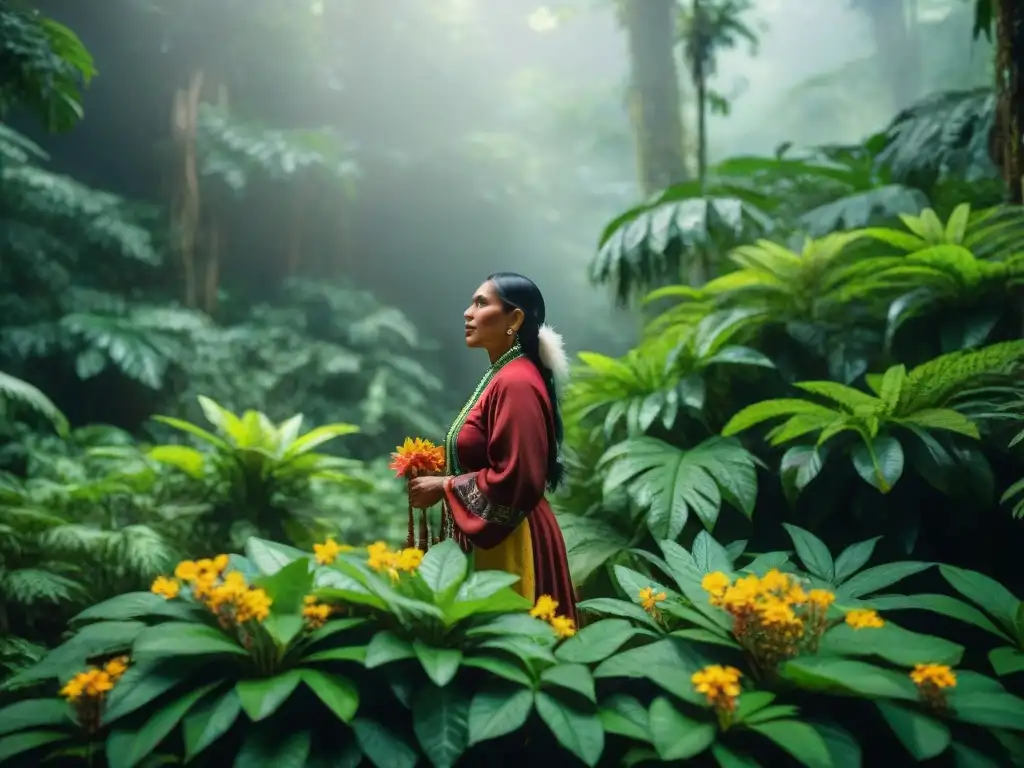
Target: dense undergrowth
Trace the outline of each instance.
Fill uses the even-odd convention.
[[[730,768],[764,765],[850,768],[881,761],[976,768],[1024,764],[1024,584],[1017,561],[1023,512],[1024,211],[999,204],[1002,189],[987,147],[996,95],[987,90],[934,96],[861,145],[728,160],[615,219],[603,234],[591,277],[647,317],[639,343],[622,358],[583,352],[565,397],[569,484],[555,499],[581,598],[581,627],[560,618],[547,596],[525,601],[507,573],[478,571],[453,543],[403,551],[405,491],[384,464],[397,435],[441,436],[447,390],[411,320],[338,275],[298,269],[257,298],[228,281],[199,298],[177,295],[179,221],[47,170],[41,149],[0,123],[0,435],[0,764],[108,765],[117,768],[164,764],[378,766],[513,764],[552,757],[590,766],[689,763]],[[196,124],[210,227],[230,227],[217,215],[253,189],[287,191],[299,179],[345,195],[356,175],[348,146],[330,133],[259,129],[207,104]],[[93,64],[71,31],[0,1],[0,30],[15,30],[24,44],[0,49],[18,68],[16,87],[0,89],[0,108],[28,105],[57,129],[73,124]],[[708,269],[703,285],[683,280],[696,260]]]

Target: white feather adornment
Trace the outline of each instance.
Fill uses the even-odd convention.
[[[540,361],[552,372],[556,383],[561,388],[569,379],[569,362],[565,350],[562,336],[547,324],[542,324],[538,333],[538,349]]]

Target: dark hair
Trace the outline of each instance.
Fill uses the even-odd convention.
[[[546,310],[543,295],[534,282],[521,274],[509,272],[500,272],[491,275],[486,279],[495,285],[497,293],[507,311],[518,309],[524,313],[524,321],[518,332],[518,340],[525,356],[537,367],[545,383],[551,404],[554,427],[554,438],[550,443],[548,463],[548,487],[554,491],[562,481],[564,469],[560,459],[560,448],[563,438],[563,424],[552,371],[541,361],[539,351],[539,328],[545,321]]]

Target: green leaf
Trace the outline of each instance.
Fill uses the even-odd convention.
[[[328,622],[324,625],[310,633],[308,637],[308,644],[312,646],[339,633],[367,624],[368,619],[364,618],[346,618],[342,619],[336,619]]]
[[[915,574],[925,570],[935,564],[927,562],[901,561],[872,567],[860,572],[845,582],[836,589],[837,596],[843,597],[858,598],[869,595]]]
[[[365,665],[369,670],[397,661],[412,658],[416,655],[412,645],[389,630],[383,630],[374,635],[367,647],[365,661]]]
[[[869,443],[861,441],[853,446],[851,453],[852,462],[858,474],[868,483],[883,493],[888,493],[900,478],[904,469],[905,460],[903,448],[897,439],[889,435],[878,434]]]
[[[290,730],[283,733],[276,729],[258,728],[250,728],[241,749],[235,757],[234,764],[238,766],[274,766],[278,768],[302,768],[307,765],[312,742],[311,733],[305,730]]]
[[[1024,672],[1024,651],[1011,647],[1006,646],[994,649],[989,654],[989,660],[996,674],[1001,677],[1021,672]]]
[[[367,654],[367,646],[342,646],[314,653],[302,658],[303,662],[313,663],[320,662],[353,661],[365,666],[365,662]]]
[[[147,658],[217,655],[249,656],[248,652],[223,632],[208,626],[200,624],[180,622],[169,622],[150,627],[140,633],[133,646],[132,655],[133,659],[141,660]]]
[[[951,742],[951,735],[948,727],[941,722],[921,712],[886,701],[874,702],[881,714],[902,744],[917,762],[929,760],[945,752]]]
[[[694,691],[691,678],[694,673],[711,662],[696,646],[670,638],[647,645],[623,651],[607,659],[596,668],[593,674],[595,678],[620,678],[647,679],[668,692],[701,706],[706,699]]]
[[[648,710],[639,700],[632,696],[623,694],[615,694],[602,703],[598,714],[606,733],[621,735],[633,740],[645,743],[650,741],[649,722]]]
[[[747,726],[752,730],[769,739],[807,768],[833,768],[833,761],[828,747],[823,737],[812,725],[792,720],[776,720]]]
[[[594,685],[594,681],[589,668],[581,664],[569,664],[563,663],[546,669],[542,672],[540,677],[542,684],[567,689],[578,693],[593,703],[596,703],[596,693]]]
[[[954,713],[954,718],[962,722],[989,728],[1001,728],[1019,731],[1024,720],[1024,700],[1005,692],[970,692],[953,689],[949,694],[948,701]]]
[[[964,652],[964,647],[938,637],[908,631],[888,622],[883,627],[856,629],[844,623],[829,629],[822,638],[819,650],[824,654],[844,656],[875,656],[898,665],[912,667],[926,659],[928,663],[947,664],[953,667],[960,663]]]
[[[313,575],[310,569],[310,560],[299,559],[277,570],[273,575],[260,578],[252,586],[264,589],[272,601],[269,616],[263,621],[263,627],[279,647],[284,647],[302,631],[304,624],[302,613],[305,597],[312,589]]]
[[[535,704],[538,715],[551,731],[558,743],[588,766],[592,768],[597,764],[604,749],[604,731],[596,713],[583,713],[542,691],[538,691],[535,696]]]
[[[291,546],[250,536],[245,545],[246,556],[256,567],[263,574],[267,576],[272,575],[296,560],[302,559],[308,562],[312,559],[310,554]]]
[[[72,711],[67,702],[56,698],[51,699],[32,699],[20,701],[0,709],[0,736],[32,728],[37,728],[51,726],[70,726],[75,722],[72,718]]]
[[[797,555],[808,572],[830,583],[835,579],[835,565],[828,549],[822,541],[808,531],[797,526],[784,523],[783,527],[787,530],[793,542]]]
[[[170,600],[150,592],[134,592],[116,596],[86,609],[70,620],[71,624],[95,621],[125,621],[138,618],[153,617],[181,619],[185,620],[195,617],[197,610],[194,606],[179,600]]]
[[[877,610],[928,610],[975,626],[1011,643],[1012,639],[979,610],[968,604],[947,595],[934,594],[906,595],[889,595],[870,598],[869,602],[871,607]]]
[[[445,648],[438,648],[427,645],[419,640],[414,640],[413,645],[413,650],[427,675],[438,687],[446,687],[454,678],[462,661],[462,653],[459,649]]]
[[[473,745],[503,736],[517,730],[523,726],[533,709],[533,694],[531,690],[500,685],[482,689],[475,694],[469,709],[468,722],[469,744]]]
[[[700,531],[695,538],[690,553],[698,569],[703,573],[722,571],[729,574],[732,569],[732,560],[724,547],[706,531]]]
[[[882,537],[878,536],[851,545],[844,550],[836,560],[834,582],[840,584],[848,579],[863,567],[870,559],[877,543]]]
[[[712,754],[721,768],[760,768],[759,764],[751,758],[737,753],[731,750],[720,743],[714,743],[711,748]]]
[[[455,686],[441,687],[427,685],[421,690],[412,705],[413,730],[426,756],[436,768],[452,768],[469,746],[469,716],[470,702],[466,695]]]
[[[242,680],[238,682],[235,687],[243,709],[252,721],[257,722],[273,714],[292,694],[302,678],[302,672],[298,670],[290,670],[270,678]]]
[[[229,731],[236,721],[241,711],[241,702],[235,690],[231,688],[219,697],[214,697],[202,703],[187,714],[184,719],[183,730],[185,746],[185,761],[190,761]]]
[[[354,718],[359,706],[359,693],[354,684],[347,678],[310,669],[302,669],[301,678],[305,683],[332,712],[341,721],[348,723]]]
[[[642,607],[636,604],[613,598],[593,598],[579,603],[577,607],[580,611],[620,617],[632,619],[662,633],[663,629]]]
[[[133,768],[154,751],[179,723],[196,702],[219,684],[215,682],[192,690],[176,700],[158,709],[137,732],[132,734],[127,750],[117,750],[116,760],[112,761],[111,768]]]
[[[164,659],[157,661],[133,663],[120,679],[108,697],[103,717],[104,724],[108,724],[136,711],[176,686],[187,682],[189,678],[180,667],[180,663],[172,659]]]
[[[401,736],[380,723],[363,719],[357,719],[352,722],[352,728],[360,748],[365,756],[377,768],[415,768],[418,758],[415,749]]]
[[[478,656],[463,659],[462,665],[464,666],[482,669],[494,675],[527,687],[533,686],[533,682],[529,675],[523,670],[522,666],[502,658],[487,656]]]
[[[461,586],[466,577],[468,566],[468,559],[454,540],[449,539],[430,548],[425,555],[418,570],[418,574],[437,597],[438,602],[445,602]]]
[[[863,764],[861,745],[855,737],[843,728],[831,722],[816,722],[813,726],[822,737],[827,745],[832,761],[833,768],[862,768]]]
[[[1021,602],[1003,585],[989,577],[977,572],[941,564],[939,568],[941,574],[951,586],[967,598],[981,607],[1002,624],[1005,629],[1016,635],[1016,616]]]
[[[625,619],[604,619],[584,627],[575,635],[562,643],[555,652],[556,658],[563,662],[591,664],[602,661],[640,633]]]
[[[690,759],[704,751],[715,741],[717,730],[715,725],[692,720],[679,712],[668,699],[658,697],[651,703],[649,711],[649,726],[652,742],[660,758],[667,762]]]
[[[869,698],[890,698],[914,701],[918,698],[917,689],[907,675],[898,673],[863,662],[832,657],[805,656],[784,663],[780,669],[781,676],[807,690],[853,695]]]
[[[61,731],[39,730],[13,734],[0,739],[0,763],[44,746],[50,745],[69,739],[69,734]]]

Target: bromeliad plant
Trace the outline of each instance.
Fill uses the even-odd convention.
[[[178,444],[157,445],[146,452],[149,459],[175,468],[202,484],[207,498],[215,503],[213,513],[198,522],[210,528],[209,538],[227,548],[242,544],[253,532],[307,546],[322,536],[327,524],[290,501],[303,498],[313,480],[352,485],[360,485],[346,470],[359,465],[357,461],[323,453],[317,450],[335,438],[359,432],[358,426],[340,423],[323,425],[301,433],[303,418],[301,413],[275,425],[264,413],[249,410],[239,417],[208,398],[199,396],[199,404],[216,433],[184,420],[158,415],[154,420],[199,440],[204,449]]]
[[[597,720],[593,682],[585,665],[557,663],[552,651],[560,638],[574,635],[572,622],[554,615],[550,598],[533,605],[510,589],[517,577],[501,572],[470,572],[467,558],[454,542],[443,542],[426,554],[414,549],[394,551],[381,542],[360,549],[327,540],[311,554],[259,539],[249,540],[245,557],[227,556],[179,563],[173,574],[156,578],[149,593],[128,593],[90,608],[74,619],[75,634],[36,665],[4,683],[3,691],[40,691],[0,712],[0,761],[16,758],[35,764],[49,756],[104,754],[111,768],[131,768],[151,759],[201,759],[206,762],[272,761],[285,750],[306,760],[328,755],[383,766],[413,766],[423,754],[435,765],[453,765],[472,745],[503,736],[523,725],[534,708],[557,742],[578,754],[582,749],[573,725],[582,719],[592,726],[585,753],[588,763],[599,757],[604,737]],[[59,687],[73,706],[45,693]]]
[[[745,541],[724,548],[704,531],[698,535],[690,552],[671,541],[660,542],[663,558],[650,553],[646,558],[660,578],[617,565],[614,571],[619,585],[632,600],[603,598],[582,602],[581,610],[615,617],[588,626],[557,650],[557,657],[599,663],[593,674],[597,680],[633,678],[629,688],[599,702],[605,731],[628,740],[633,760],[688,760],[709,751],[720,766],[758,764],[743,752],[753,749],[755,758],[773,761],[752,736],[765,738],[804,766],[862,765],[862,750],[878,750],[878,735],[859,743],[854,726],[879,718],[917,762],[952,751],[959,763],[983,765],[1008,764],[1024,729],[1024,703],[994,679],[970,670],[953,668],[962,662],[965,648],[942,638],[902,629],[880,614],[902,608],[928,609],[964,620],[966,615],[984,615],[947,596],[878,596],[877,592],[933,565],[928,563],[893,563],[863,569],[872,556],[877,539],[854,544],[834,559],[822,542],[803,529],[787,525],[800,565],[786,552],[769,552],[748,560],[743,553]],[[873,704],[860,715],[845,707],[842,728],[821,716],[839,704],[833,697]],[[652,685],[659,691],[649,706],[643,703],[643,689]],[[1002,614],[1020,603],[997,605]]]

